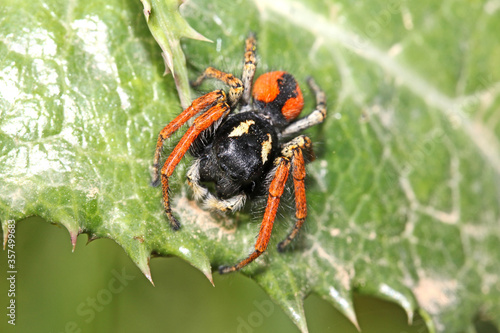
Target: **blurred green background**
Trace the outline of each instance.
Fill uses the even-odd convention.
[[[79,236],[75,252],[71,253],[71,244],[68,233],[64,228],[51,225],[40,218],[34,217],[21,221],[16,225],[16,262],[17,268],[16,293],[16,327],[8,326],[6,315],[8,285],[5,278],[0,281],[0,291],[3,309],[0,332],[155,332],[300,332],[291,321],[252,280],[238,273],[225,276],[214,275],[215,287],[197,270],[178,258],[156,258],[151,260],[151,270],[155,286],[150,283],[115,242],[105,239],[98,239],[86,245],[87,235]],[[395,304],[364,296],[357,296],[354,301],[362,333],[380,332],[417,333],[427,332],[422,319],[417,315],[412,326],[408,326],[405,312]],[[357,332],[356,328],[340,313],[316,295],[310,295],[304,303],[310,332]],[[0,267],[6,267],[7,251],[0,251]]]

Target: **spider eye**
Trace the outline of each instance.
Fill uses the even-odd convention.
[[[282,71],[276,71],[274,72],[269,72],[262,75],[255,81],[253,91],[253,98],[261,108],[270,110],[271,112],[276,111],[280,112],[288,122],[298,117],[304,105],[302,93],[298,84],[294,77],[289,73]]]

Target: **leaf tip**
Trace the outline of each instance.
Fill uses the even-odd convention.
[[[147,23],[149,20],[149,18],[151,14],[151,2],[148,0],[141,0],[142,3],[144,8],[143,7],[143,12]]]
[[[196,40],[201,41],[212,43],[213,43],[213,41],[202,35],[202,34],[191,28],[184,34],[184,37]]]
[[[331,301],[338,310],[344,314],[355,327],[358,332],[361,332],[361,329],[354,308],[352,293],[350,293],[350,298],[336,299],[331,300]]]
[[[414,312],[416,305],[415,301],[410,290],[403,286],[399,286],[396,284],[392,286],[383,282],[379,287],[377,293],[382,297],[396,303],[403,308],[406,313],[408,320],[409,325],[413,322]]]
[[[408,321],[408,325],[412,325],[413,323],[414,317],[414,313],[415,313],[413,309],[405,309],[407,315]]]
[[[207,271],[209,272],[203,272],[204,274],[212,285],[214,288],[215,286],[213,279],[213,276],[211,271]]]
[[[70,231],[70,235],[72,247],[72,252],[74,252],[76,247],[77,239],[77,237],[79,233],[74,231]]]
[[[146,272],[143,271],[143,273],[153,286],[155,286],[154,281],[153,282],[152,277],[150,271]]]
[[[302,333],[308,333],[308,329],[303,304],[303,297],[298,295],[293,301],[289,302],[285,302],[282,307],[285,312],[292,320]]]
[[[348,319],[354,325],[358,332],[361,332],[361,330],[354,307],[353,292],[350,280],[346,280],[343,284],[337,286],[331,285],[324,290],[318,294],[326,294],[324,297],[325,300],[330,303]],[[347,279],[349,277],[346,275]]]
[[[155,286],[154,282],[152,279],[149,262],[150,262],[150,257],[147,257],[146,262],[144,263],[138,263],[138,267],[139,267],[141,271],[144,275],[150,282],[153,286]]]
[[[356,314],[354,310],[351,312],[344,312],[344,314],[355,327],[358,332],[361,332],[361,330]]]

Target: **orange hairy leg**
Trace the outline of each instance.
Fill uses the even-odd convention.
[[[231,106],[234,106],[240,99],[244,89],[242,81],[238,78],[231,74],[223,72],[219,70],[212,67],[207,67],[203,74],[198,77],[195,81],[191,83],[193,87],[201,84],[206,78],[211,78],[216,79],[223,82],[229,86],[230,88],[228,95],[229,95],[229,101]]]
[[[242,104],[245,105],[249,104],[251,99],[251,91],[253,79],[255,74],[256,68],[257,63],[255,54],[256,46],[256,40],[254,35],[250,34],[246,41],[245,46],[244,66],[241,80],[243,84],[244,88],[242,99]]]
[[[190,106],[182,112],[173,120],[161,130],[158,137],[153,164],[153,178],[151,182],[152,186],[157,186],[160,180],[159,173],[159,162],[164,142],[168,138],[191,118],[201,111],[204,111],[226,99],[225,94],[220,90],[211,92],[194,100]]]
[[[168,178],[172,175],[176,167],[191,145],[200,134],[203,131],[209,127],[218,120],[226,115],[230,110],[230,106],[227,104],[224,91],[220,91],[224,97],[220,102],[210,108],[204,113],[195,119],[194,123],[185,133],[171,153],[164,164],[161,171],[161,177],[163,200],[165,212],[170,222],[173,229],[176,230],[180,228],[180,224],[172,214],[168,190],[169,190]]]
[[[266,249],[270,239],[273,226],[282,194],[283,194],[286,182],[289,174],[290,162],[288,158],[284,157],[278,157],[277,162],[278,166],[269,188],[269,194],[265,211],[255,246],[255,251],[251,253],[248,257],[244,259],[235,265],[231,266],[223,266],[219,268],[220,275],[238,270],[246,266],[260,256]]]
[[[283,252],[286,246],[295,238],[302,226],[304,222],[307,215],[306,195],[305,190],[305,184],[304,180],[306,175],[305,164],[301,148],[293,150],[292,169],[292,173],[293,177],[295,198],[296,208],[296,222],[293,229],[283,241],[279,243],[277,247],[278,251]]]
[[[304,183],[306,172],[305,167],[305,163],[303,155],[303,151],[314,157],[312,153],[312,143],[309,137],[301,135],[296,137],[285,145],[282,150],[282,155],[290,159],[292,164],[292,171],[294,186],[296,209],[296,222],[293,229],[283,241],[279,243],[277,247],[278,251],[282,252],[286,247],[296,236],[300,230],[304,222],[307,215],[307,209],[305,187],[305,183]]]

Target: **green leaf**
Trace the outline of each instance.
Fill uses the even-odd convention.
[[[307,131],[315,143],[317,160],[308,165],[308,219],[292,250],[280,254],[274,249],[293,224],[293,205],[286,199],[267,252],[241,272],[252,277],[285,311],[303,332],[307,331],[303,307],[303,297],[314,291],[357,323],[351,297],[355,291],[392,300],[406,309],[410,322],[417,310],[427,322],[430,331],[447,332],[470,330],[475,316],[487,317],[500,328],[500,190],[500,74],[497,32],[500,28],[499,7],[492,2],[372,2],[272,1],[188,1],[181,10],[193,27],[215,42],[211,44],[190,40],[182,41],[191,79],[209,65],[240,75],[242,68],[243,43],[250,30],[258,35],[258,73],[281,68],[294,74],[304,89],[307,110],[313,109],[313,98],[303,79],[311,74],[328,94],[329,113],[326,123]],[[93,238],[106,237],[118,242],[149,279],[150,255],[176,255],[186,260],[211,279],[212,266],[234,263],[252,250],[263,209],[261,201],[234,215],[219,217],[210,215],[193,201],[183,179],[189,158],[179,166],[173,179],[174,210],[184,227],[178,232],[171,231],[162,212],[160,189],[149,186],[152,157],[159,130],[181,111],[172,77],[163,77],[162,52],[149,32],[140,2],[92,1],[62,4],[52,0],[38,3],[7,1],[2,10],[0,30],[0,216],[6,240],[7,220],[36,215],[67,227],[74,245],[78,234],[87,233]],[[200,93],[214,89],[217,83],[206,83]]]
[[[192,38],[197,40],[210,41],[192,29],[179,12],[178,7],[181,1],[141,0],[144,7],[143,11],[150,30],[153,36],[161,48],[166,67],[165,74],[171,73],[174,78],[182,107],[187,108],[191,103],[191,96],[185,58],[181,48],[180,41],[182,37]]]

